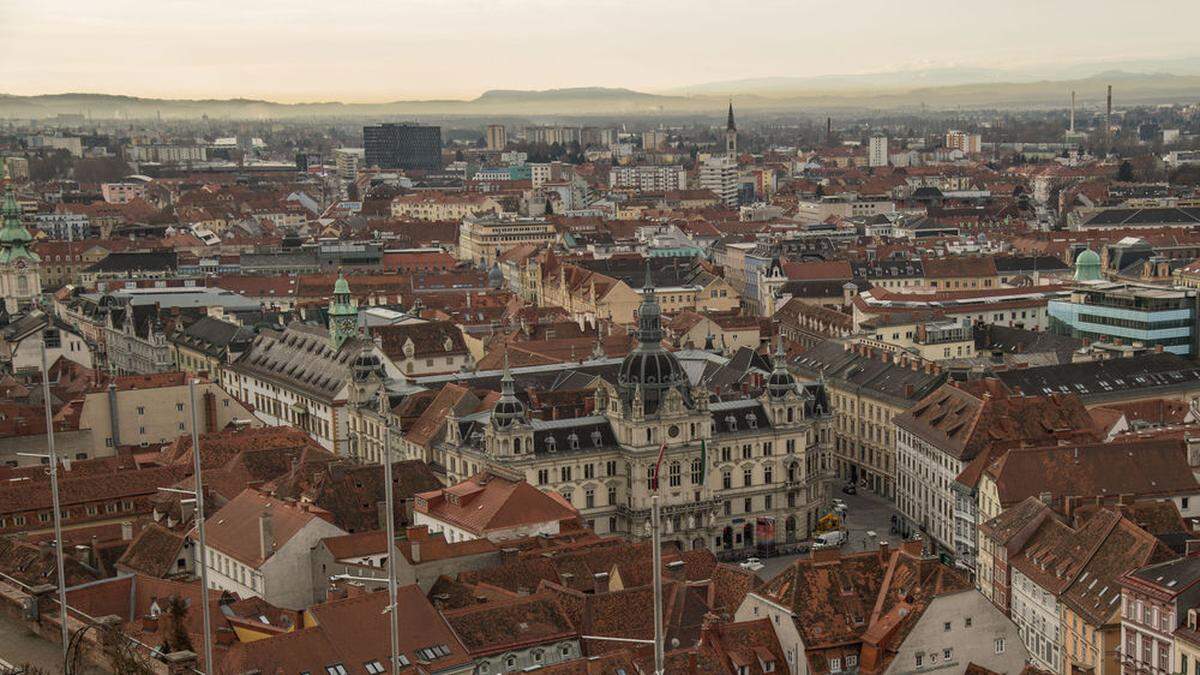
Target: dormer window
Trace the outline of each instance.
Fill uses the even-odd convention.
[[[592,442],[595,447],[600,447],[602,442],[602,433],[598,430],[594,430],[591,434],[591,438]]]
[[[575,450],[579,449],[580,445],[580,440],[578,435],[573,431],[568,437],[568,442],[571,449]]]
[[[547,450],[551,452],[556,452],[556,439],[552,436],[548,436],[545,440],[545,445]]]
[[[748,413],[746,416],[746,421],[749,429],[757,429],[757,416],[753,413]]]
[[[732,415],[728,415],[725,420],[730,431],[737,431],[737,421],[736,417]]]

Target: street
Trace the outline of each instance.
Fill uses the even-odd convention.
[[[840,549],[844,553],[851,553],[877,547],[880,541],[888,541],[893,544],[899,544],[899,535],[890,534],[891,516],[895,512],[891,503],[884,498],[863,490],[854,495],[841,494],[840,489],[835,498],[841,498],[847,505],[848,511],[845,521],[849,534],[848,542]],[[769,580],[789,565],[799,557],[808,557],[809,553],[763,558],[764,568],[757,572],[758,576],[764,580]],[[869,533],[874,533],[873,538]]]

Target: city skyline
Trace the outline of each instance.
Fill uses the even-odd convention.
[[[288,103],[306,101],[378,102],[429,99],[470,99],[493,89],[534,90],[588,86],[619,87],[648,92],[686,94],[709,83],[765,78],[807,78],[945,69],[989,69],[1022,77],[1049,77],[1072,66],[1100,71],[1129,62],[1146,63],[1144,72],[1158,72],[1155,61],[1176,61],[1197,55],[1184,27],[1200,19],[1200,7],[1188,2],[1161,2],[1159,10],[1175,19],[1151,32],[1132,32],[1120,13],[1075,0],[1044,6],[1021,1],[985,7],[980,3],[868,3],[853,10],[810,3],[774,3],[747,11],[709,2],[699,8],[670,0],[647,7],[622,0],[594,0],[566,5],[554,2],[436,3],[418,0],[377,7],[369,17],[333,17],[319,5],[296,6],[270,0],[246,6],[186,1],[148,7],[125,1],[100,6],[69,1],[52,8],[21,0],[0,11],[0,92],[17,95],[81,92],[169,98],[254,98]],[[937,37],[896,41],[891,35],[909,27]],[[605,26],[624,13],[630,18],[619,31],[589,31],[588,26]],[[758,12],[770,12],[771,22],[753,20]],[[741,12],[744,20],[729,21],[728,11]],[[751,50],[739,45],[776,46]],[[48,43],[70,47],[47,50]]]

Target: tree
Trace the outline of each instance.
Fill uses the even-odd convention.
[[[144,659],[135,649],[133,645],[119,629],[107,629],[102,631],[102,651],[111,668],[111,672],[127,675],[153,675],[154,671],[146,664]]]
[[[1135,180],[1133,166],[1130,161],[1126,160],[1119,165],[1117,176],[1117,180],[1123,182],[1132,182]]]
[[[167,630],[165,632],[166,652],[187,651],[194,651],[190,637],[188,633],[186,621],[188,612],[188,607],[185,601],[179,596],[171,596],[166,605]]]

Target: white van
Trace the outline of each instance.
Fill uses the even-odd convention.
[[[841,546],[847,541],[848,537],[846,531],[842,530],[829,532],[818,535],[815,539],[813,545],[813,549],[837,548]]]

